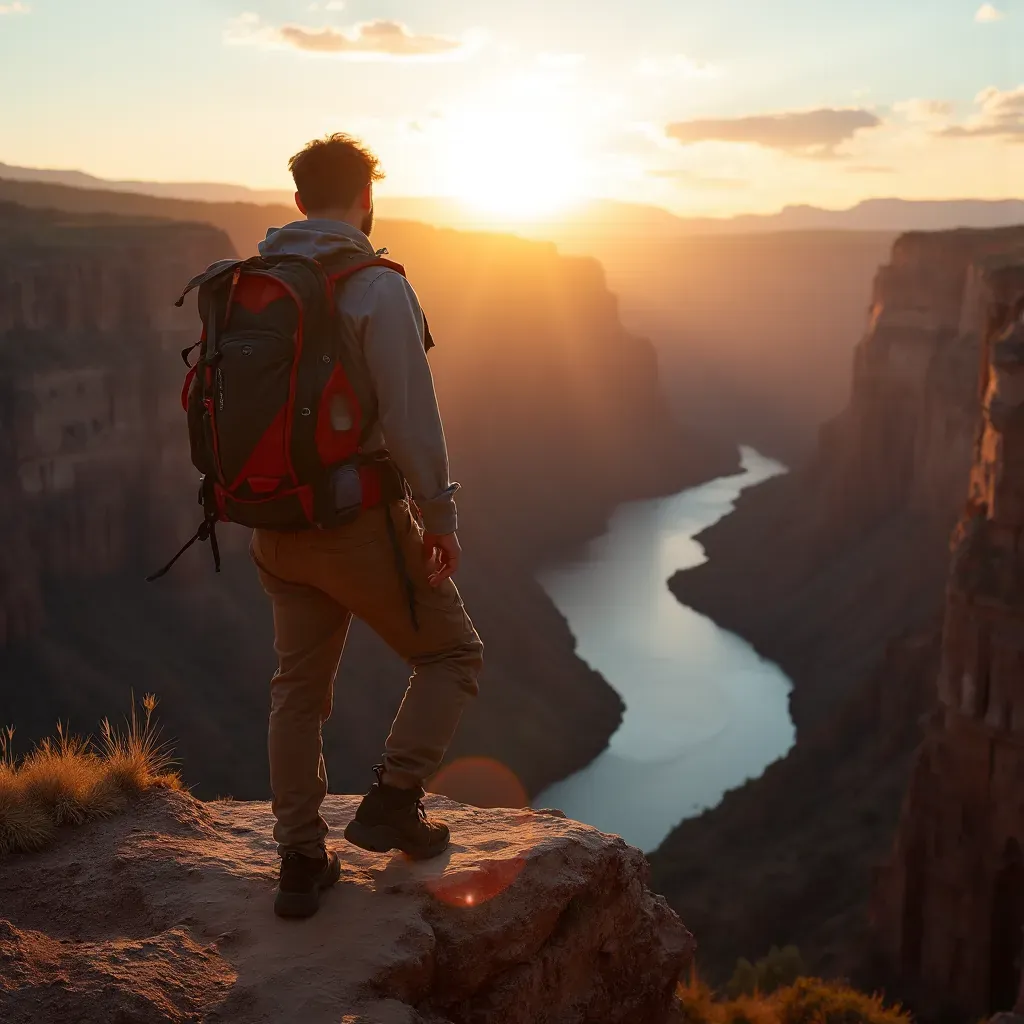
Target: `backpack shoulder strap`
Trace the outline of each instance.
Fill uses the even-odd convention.
[[[328,271],[328,278],[333,286],[343,282],[356,273],[362,270],[377,266],[383,267],[394,271],[405,277],[406,273],[403,266],[393,261],[380,257],[375,257],[366,259],[357,260],[344,267]]]
[[[182,306],[186,297],[190,291],[216,278],[231,272],[236,268],[251,262],[251,260],[225,259],[212,264],[205,270],[191,279],[186,286],[174,305],[178,307]]]
[[[404,266],[378,255],[371,259],[358,260],[340,269],[328,270],[328,278],[332,286],[336,287],[361,270],[376,266],[387,268],[407,277]],[[428,353],[435,345],[425,313],[424,317],[424,349]]]

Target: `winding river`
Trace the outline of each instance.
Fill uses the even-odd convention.
[[[627,705],[623,721],[604,752],[584,769],[541,793],[534,806],[552,806],[647,851],[655,849],[676,824],[719,802],[726,791],[757,775],[789,750],[795,734],[788,710],[789,680],[778,666],[761,658],[746,642],[676,600],[665,583],[675,571],[700,565],[706,558],[694,536],[730,513],[740,492],[786,470],[783,466],[746,447],[742,449],[741,471],[666,498],[625,504],[615,512],[606,534],[591,543],[579,561],[550,568],[539,581],[569,622],[581,657],[606,678]]]

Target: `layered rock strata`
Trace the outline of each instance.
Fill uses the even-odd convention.
[[[983,417],[975,448],[967,508],[954,537],[938,687],[938,708],[913,768],[893,858],[882,875],[874,902],[878,934],[898,974],[919,984],[929,997],[973,1013],[1013,1009],[1020,986],[1024,952],[1024,710],[1024,260],[986,268],[979,281],[989,319],[982,360]]]

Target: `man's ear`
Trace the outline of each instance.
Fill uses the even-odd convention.
[[[371,210],[373,207],[372,184],[368,184],[361,193],[359,199],[359,205],[362,210],[367,211]]]
[[[302,215],[307,216],[307,211],[298,191],[295,191],[294,198],[295,204]]]

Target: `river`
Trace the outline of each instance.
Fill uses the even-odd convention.
[[[789,680],[778,666],[760,657],[746,642],[674,599],[666,582],[676,571],[700,565],[706,558],[694,536],[731,512],[741,491],[786,471],[783,466],[744,446],[740,472],[665,498],[626,504],[617,509],[605,534],[590,544],[578,561],[549,568],[539,581],[570,624],[581,657],[617,690],[626,705],[623,721],[604,752],[581,771],[540,793],[533,805],[558,807],[571,817],[622,837],[645,851],[654,850],[678,822],[718,803],[728,790],[757,775],[791,748],[795,735],[788,709]]]

